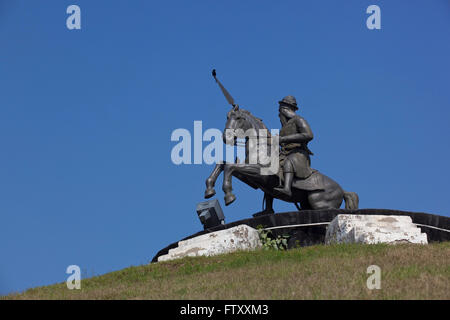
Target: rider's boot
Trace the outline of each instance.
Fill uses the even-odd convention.
[[[293,179],[294,173],[292,172],[285,172],[284,175],[284,187],[282,188],[274,188],[274,190],[278,191],[289,196],[289,197],[292,196],[291,187]]]

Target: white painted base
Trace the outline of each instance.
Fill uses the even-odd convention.
[[[257,230],[246,225],[240,225],[231,228],[210,233],[182,241],[178,241],[178,247],[169,250],[168,254],[158,257],[158,262],[171,260],[181,258],[188,256],[210,256],[220,254],[229,253],[238,250],[252,250],[261,247],[258,231]]]
[[[392,244],[399,243],[406,243],[427,244],[427,237],[426,233],[421,233],[421,229],[412,223],[411,217],[407,216],[373,215],[355,215],[341,214],[334,218],[327,229],[325,240],[326,244],[335,243],[363,243],[367,244],[384,243],[388,243]]]

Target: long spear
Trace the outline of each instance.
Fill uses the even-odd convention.
[[[216,75],[216,71],[214,68],[212,71],[212,75],[219,86],[224,95],[228,102],[228,103],[234,107],[236,107],[236,105],[233,98],[230,94],[221,83],[217,78]]]

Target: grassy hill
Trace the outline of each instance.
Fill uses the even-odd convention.
[[[68,290],[65,283],[31,289],[19,294],[8,295],[0,299],[450,299],[450,242],[431,244],[427,246],[402,244],[393,246],[383,245],[350,245],[316,246],[300,248],[287,251],[271,251],[237,252],[232,254],[210,257],[187,258],[174,261],[131,267],[118,271],[87,279],[82,279],[81,290]],[[365,284],[369,275],[366,268],[370,265],[378,265],[381,269],[381,290],[369,290]]]

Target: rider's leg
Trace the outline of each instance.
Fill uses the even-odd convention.
[[[291,188],[292,183],[294,175],[294,169],[292,163],[287,158],[283,165],[284,179],[284,187],[282,188],[274,188],[274,189],[287,195],[290,196],[292,195]]]

